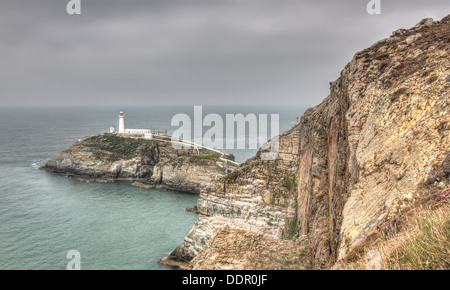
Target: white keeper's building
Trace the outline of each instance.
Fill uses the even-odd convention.
[[[119,117],[119,129],[117,133],[119,134],[136,135],[142,135],[147,139],[152,139],[153,135],[150,129],[125,129],[124,112],[120,110]],[[110,133],[116,133],[115,128],[116,127],[110,127]]]

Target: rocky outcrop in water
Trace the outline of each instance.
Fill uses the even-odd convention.
[[[172,190],[190,193],[199,193],[202,189],[212,185],[215,180],[225,175],[224,169],[220,167],[221,163],[219,153],[203,149],[198,150],[190,149],[175,149],[168,140],[148,140],[141,138],[134,138],[113,134],[104,134],[84,138],[80,140],[67,150],[55,155],[42,169],[49,172],[62,174],[82,180],[87,181],[106,182],[120,180],[131,180],[136,181],[135,185],[146,187],[162,186]],[[234,159],[232,155],[227,158]]]
[[[220,247],[209,243],[226,227],[240,231],[250,232],[272,239],[290,239],[304,243],[304,250],[309,253],[301,262],[308,268],[328,268],[342,260],[352,250],[378,231],[380,227],[423,196],[450,187],[450,173],[448,166],[450,157],[450,15],[439,22],[427,18],[411,29],[395,31],[391,36],[356,54],[342,72],[340,78],[330,84],[330,95],[319,105],[307,111],[298,125],[280,136],[280,156],[274,161],[263,161],[259,158],[261,151],[231,174],[221,179],[208,190],[203,191],[198,202],[199,219],[181,245],[165,260],[186,263],[197,269],[217,268],[210,259],[225,260],[237,250],[231,243]],[[252,251],[258,251],[258,247],[249,247],[246,260]],[[230,261],[236,270],[242,263]]]

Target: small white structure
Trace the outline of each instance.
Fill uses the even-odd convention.
[[[125,134],[132,134],[143,135],[151,133],[151,130],[145,129],[125,129]]]
[[[112,126],[110,128],[110,133],[115,133],[115,128],[116,127]]]
[[[119,128],[118,132],[119,134],[136,135],[142,135],[147,139],[152,139],[153,137],[152,133],[150,129],[125,129],[124,112],[120,110],[119,117]],[[115,129],[114,127],[110,127],[110,133],[115,133]]]

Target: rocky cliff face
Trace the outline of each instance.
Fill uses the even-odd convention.
[[[231,174],[221,179],[209,190],[202,192],[198,202],[199,220],[184,241],[166,260],[188,262],[195,258],[190,267],[202,269],[214,267],[209,260],[207,268],[202,256],[225,258],[227,254],[225,248],[209,244],[224,226],[246,231],[269,238],[301,240],[308,257],[303,263],[310,268],[326,268],[343,259],[350,250],[362,243],[384,223],[423,195],[450,186],[450,171],[447,167],[450,156],[450,15],[439,22],[427,18],[411,29],[395,31],[391,36],[356,54],[342,72],[340,78],[330,84],[330,95],[319,105],[307,111],[297,126],[280,137],[280,155],[276,161],[263,161],[259,159],[260,152]],[[237,250],[229,245],[229,253]],[[213,252],[213,248],[220,248],[221,252]]]
[[[88,137],[80,140],[67,150],[55,155],[42,169],[50,172],[63,174],[83,180],[90,181],[105,182],[119,180],[136,180],[136,185],[147,187],[160,186],[166,187],[172,190],[198,194],[204,188],[212,185],[214,181],[225,174],[220,165],[220,154],[202,149],[198,151],[191,149],[174,149],[170,142],[166,140],[149,140],[109,134]]]
[[[239,229],[259,233],[272,238],[280,238],[290,234],[283,228],[288,220],[292,223],[296,220],[296,187],[295,182],[298,163],[298,133],[295,129],[280,136],[280,154],[278,159],[273,161],[260,161],[260,153],[242,165],[232,173],[217,181],[215,185],[201,193],[197,206],[199,218],[195,225],[182,244],[170,254],[166,261],[170,263],[174,261],[184,263],[189,262],[205,248],[213,235],[215,230],[225,226],[229,226],[234,229]]]

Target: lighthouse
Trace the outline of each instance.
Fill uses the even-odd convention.
[[[117,133],[121,134],[130,135],[136,138],[137,137],[142,137],[146,139],[151,139],[154,137],[153,136],[150,129],[125,129],[124,115],[124,111],[120,111],[119,116],[119,128]],[[110,127],[110,131],[109,132],[114,134],[115,133],[115,129],[114,127]]]
[[[124,133],[125,133],[124,115],[123,111],[120,111],[119,116],[119,130],[118,132],[123,134]]]

